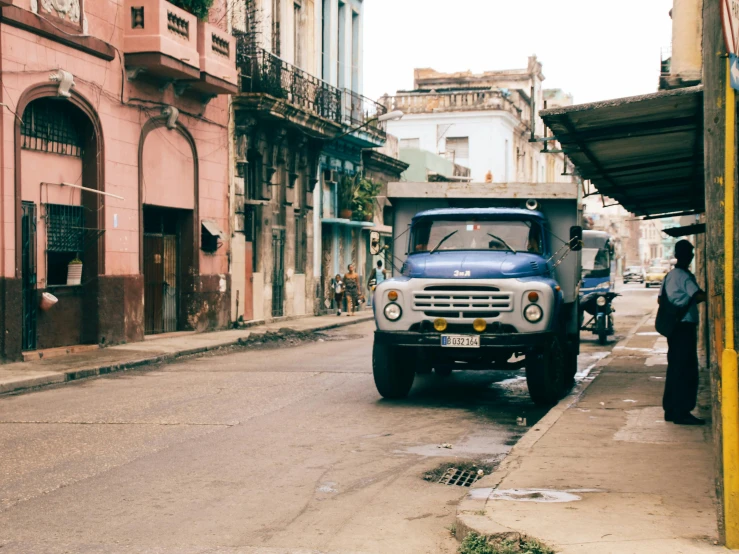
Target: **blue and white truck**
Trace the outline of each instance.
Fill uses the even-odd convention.
[[[410,391],[416,374],[433,371],[444,377],[454,370],[525,369],[530,396],[536,404],[552,404],[559,400],[574,382],[579,350],[579,325],[578,290],[582,236],[579,190],[576,183],[523,184],[419,183],[389,183],[387,195],[394,208],[394,276],[377,287],[374,294],[375,330],[373,352],[374,381],[379,392],[385,398],[404,398]]]

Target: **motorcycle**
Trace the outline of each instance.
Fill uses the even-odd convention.
[[[612,305],[613,299],[621,294],[609,291],[607,292],[592,292],[584,295],[580,301],[581,319],[581,330],[587,330],[598,336],[599,342],[602,346],[607,343],[607,337],[615,333],[613,321],[613,314],[615,310]],[[583,324],[585,312],[592,317],[587,322]]]

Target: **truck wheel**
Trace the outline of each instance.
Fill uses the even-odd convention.
[[[571,389],[575,383],[575,378],[578,368],[578,345],[572,341],[568,341],[568,342],[564,357],[564,386],[565,390]]]
[[[452,371],[453,371],[451,367],[438,367],[433,369],[436,377],[443,378],[449,377],[452,373]]]
[[[550,406],[557,403],[565,391],[565,365],[564,354],[559,339],[553,339],[549,346],[527,354],[526,359],[526,378],[530,397],[535,404],[545,406]]]
[[[415,377],[415,369],[412,361],[401,348],[374,343],[373,348],[373,374],[376,387],[381,396],[387,399],[396,399],[405,398],[410,391]]]

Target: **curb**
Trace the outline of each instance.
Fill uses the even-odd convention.
[[[271,330],[265,330],[261,332],[248,332],[245,336],[212,345],[182,350],[170,353],[153,355],[142,358],[113,363],[92,366],[56,372],[51,371],[46,375],[36,376],[4,383],[0,382],[0,396],[27,391],[47,386],[66,383],[113,373],[176,360],[183,357],[194,356],[233,346],[247,346],[242,341],[248,337],[266,335]],[[373,316],[341,319],[333,323],[302,330],[302,332],[320,332],[362,323],[373,320]],[[290,328],[286,324],[285,328]]]
[[[479,515],[486,509],[487,496],[476,498],[472,496],[476,489],[496,489],[511,472],[519,467],[523,459],[543,436],[547,433],[569,408],[575,404],[600,373],[602,368],[610,363],[614,356],[610,354],[598,361],[588,375],[573,387],[572,391],[521,437],[494,472],[477,481],[470,491],[460,502],[457,508],[455,523],[456,527],[455,537],[461,542],[471,531],[490,538],[515,539],[524,536],[521,532],[501,525],[484,515]],[[656,308],[637,322],[613,348],[626,344],[649,319],[653,318],[656,313]]]

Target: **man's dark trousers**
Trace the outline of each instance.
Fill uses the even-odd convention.
[[[668,339],[668,352],[667,356],[668,364],[665,388],[663,399],[663,408],[667,417],[678,418],[688,415],[696,406],[699,379],[697,351],[697,324],[682,322],[677,324],[672,334]]]

